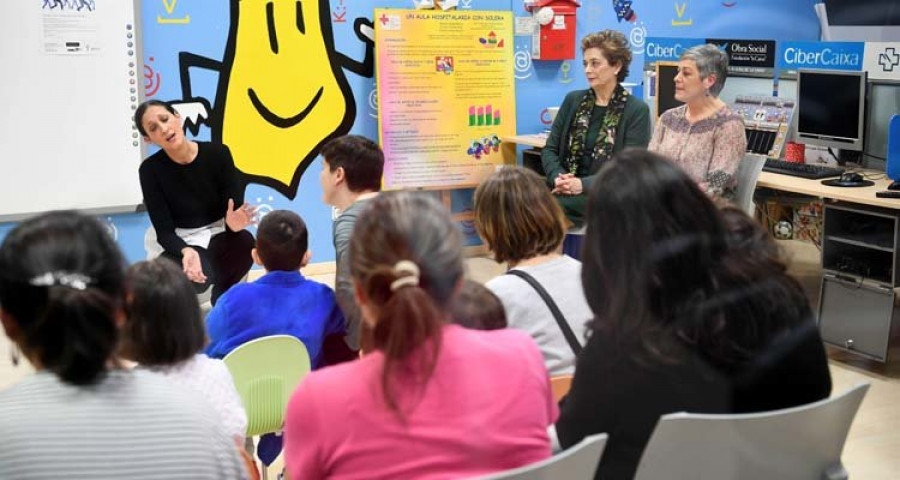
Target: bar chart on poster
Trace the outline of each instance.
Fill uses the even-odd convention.
[[[138,0],[11,0],[3,2],[0,18],[0,57],[4,65],[0,79],[0,139],[3,160],[0,169],[0,221],[13,221],[48,210],[73,209],[107,213],[133,211],[142,200],[137,171],[144,152],[131,118],[141,98],[142,83],[139,23],[136,19]]]

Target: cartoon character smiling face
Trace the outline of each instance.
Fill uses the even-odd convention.
[[[216,109],[222,108],[221,141],[231,148],[237,168],[261,183],[268,184],[293,196],[300,176],[326,141],[349,130],[355,116],[353,96],[342,69],[347,59],[334,51],[328,0],[232,0],[231,28],[224,63],[230,70],[225,76],[227,83],[223,107],[217,102]]]

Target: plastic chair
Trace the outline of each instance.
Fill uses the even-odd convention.
[[[559,376],[551,377],[550,382],[555,401],[559,402],[562,398],[566,396],[570,389],[573,378],[573,375],[561,375]]]
[[[740,163],[736,176],[737,182],[734,203],[751,217],[755,214],[753,199],[754,193],[759,176],[765,163],[766,157],[754,154],[747,154]]]
[[[287,404],[293,392],[311,368],[309,354],[304,344],[297,338],[286,335],[275,335],[255,339],[240,346],[227,355],[223,360],[230,372],[247,414],[248,423],[246,435],[248,439],[264,434],[281,432]],[[263,479],[267,478],[265,465],[263,465]]]
[[[870,385],[860,384],[841,395],[803,406],[761,413],[728,415],[714,415],[675,413],[662,416],[648,443],[637,469],[635,480],[667,479],[672,480],[707,478],[724,479],[756,479],[775,478],[800,480],[847,479],[848,475],[840,461],[842,450],[853,419]]]
[[[593,479],[608,439],[608,434],[598,434],[586,437],[580,442],[572,447],[546,460],[522,467],[479,478],[479,480],[589,480]]]

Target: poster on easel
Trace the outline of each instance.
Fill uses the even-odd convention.
[[[473,187],[503,164],[500,145],[501,138],[515,135],[515,92],[512,12],[375,9],[375,25],[379,139],[385,154],[384,189],[448,189]]]

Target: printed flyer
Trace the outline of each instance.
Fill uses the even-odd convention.
[[[384,189],[445,189],[473,187],[503,163],[500,145],[502,137],[515,135],[515,93],[513,51],[512,12],[375,9],[375,25],[379,136],[385,154]]]

